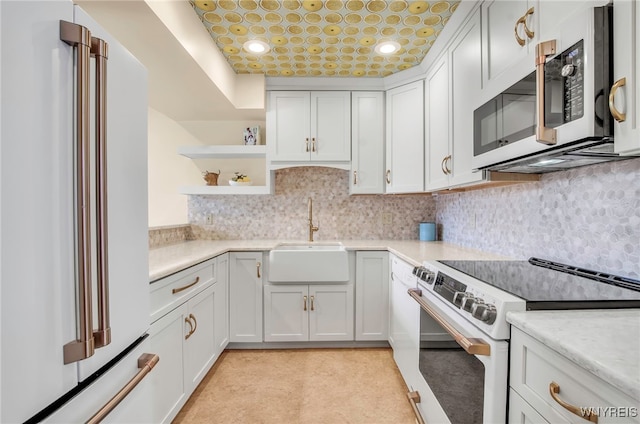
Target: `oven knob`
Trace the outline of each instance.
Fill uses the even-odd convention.
[[[475,305],[473,305],[471,313],[473,317],[479,320],[488,324],[492,324],[495,322],[497,315],[497,311],[494,305],[490,304],[486,304],[480,299]]]
[[[457,291],[454,293],[453,300],[453,304],[458,307],[461,307],[463,302],[465,298],[466,293],[464,292]]]
[[[465,293],[465,295],[463,298],[461,308],[469,313],[476,302],[476,300],[472,293]]]
[[[418,276],[419,278],[429,284],[433,284],[434,273],[425,268],[423,268],[420,272]]]

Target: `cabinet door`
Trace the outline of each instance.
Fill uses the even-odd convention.
[[[269,151],[271,161],[308,161],[311,153],[310,116],[310,93],[298,91],[272,91],[269,96],[269,104],[267,110],[267,147]]]
[[[420,192],[424,190],[424,94],[423,81],[417,81],[406,85],[392,89],[387,92],[386,116],[387,124],[386,132],[387,136],[386,161],[387,168],[385,172],[386,180],[386,193],[397,193]]]
[[[353,92],[351,101],[352,115],[351,129],[352,133],[351,144],[351,163],[350,194],[379,194],[384,193],[384,94],[380,92]]]
[[[151,381],[153,394],[152,413],[154,423],[170,423],[187,400],[187,392],[183,372],[184,357],[183,343],[185,339],[185,320],[188,316],[188,308],[184,303],[152,324],[149,331],[150,337],[151,351],[159,355],[160,360],[149,375]]]
[[[351,124],[350,91],[328,91],[326,92],[311,92],[311,153],[310,157],[311,161],[349,161],[351,157]]]
[[[358,251],[356,255],[355,310],[355,340],[388,340],[389,314],[389,258],[387,252],[380,252]]]
[[[425,157],[425,190],[436,190],[445,188],[449,185],[450,149],[450,121],[451,113],[449,100],[450,94],[448,56],[446,52],[432,67],[425,80],[425,147],[427,153]]]
[[[483,172],[473,172],[472,160],[473,156],[473,116],[475,108],[479,107],[478,100],[481,94],[482,81],[481,34],[480,17],[478,11],[464,26],[453,42],[449,50],[449,57],[451,81],[451,151],[451,174],[449,180],[450,185],[457,186],[483,180]]]
[[[309,338],[309,312],[308,285],[286,285],[266,285],[264,288],[264,320],[265,334],[264,338],[266,342],[275,341],[307,341]]]
[[[230,309],[229,314],[230,342],[262,342],[262,252],[234,252],[229,255],[229,275]]]
[[[528,1],[524,0],[510,1],[493,0],[495,1],[485,1],[481,6],[483,34],[482,60],[483,66],[484,84],[483,89],[487,89],[494,95],[534,70],[533,56],[535,44],[537,40],[537,12],[538,1]],[[518,24],[518,20],[525,16],[526,25],[533,34],[531,38],[527,35],[523,24]],[[533,6],[533,13],[527,15],[527,11]],[[522,45],[518,42],[516,37],[520,37]]]
[[[619,81],[624,77],[626,81],[625,85],[620,87],[615,96],[615,108],[626,115],[624,122],[614,122],[615,150],[621,154],[640,154],[640,5],[638,1],[628,0],[614,1],[614,81]]]
[[[217,257],[217,281],[214,286],[214,327],[216,358],[225,348],[229,341],[229,289],[229,254],[225,254]]]
[[[215,293],[214,289],[216,285],[213,285],[201,292],[188,302],[189,313],[187,317],[188,322],[185,321],[185,331],[186,360],[184,368],[185,372],[185,383],[188,393],[194,390],[213,364],[216,357],[214,326]]]
[[[309,285],[309,340],[314,341],[349,341],[354,340],[354,309],[353,288],[352,284],[345,285],[341,284],[331,285],[314,285]]]
[[[543,418],[543,417],[516,392],[511,388],[509,395],[509,424],[545,424],[549,422]]]

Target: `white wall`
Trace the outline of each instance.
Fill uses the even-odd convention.
[[[177,146],[190,145],[198,145],[202,143],[188,132],[179,124],[153,108],[149,108],[148,170],[149,174],[149,197],[148,201],[149,211],[149,226],[153,227],[184,224],[188,223],[187,210],[187,196],[179,193],[179,187],[183,185],[193,185],[204,184],[201,172],[192,160],[177,154]]]

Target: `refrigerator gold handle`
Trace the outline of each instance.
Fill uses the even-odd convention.
[[[76,49],[76,113],[75,184],[76,267],[78,310],[78,330],[77,339],[65,344],[63,348],[63,363],[68,364],[85,359],[93,355],[95,351],[93,328],[91,273],[91,221],[90,198],[90,120],[89,111],[90,91],[89,86],[91,34],[87,28],[73,23],[60,20],[60,39]]]
[[[537,116],[536,139],[540,143],[548,145],[554,145],[557,141],[557,131],[553,128],[545,127],[545,73],[544,66],[546,62],[546,57],[555,54],[556,50],[556,40],[551,40],[539,43],[536,45],[536,94]]]
[[[101,422],[110,412],[114,410],[117,405],[137,386],[156,365],[160,359],[158,355],[156,354],[145,353],[138,358],[138,366],[139,370],[133,378],[111,399],[92,417],[87,422],[87,424],[96,424]]]
[[[96,348],[103,347],[111,343],[111,334],[109,310],[108,236],[107,167],[107,112],[106,108],[107,102],[107,72],[108,44],[102,39],[91,37],[91,56],[95,58],[96,63],[95,70],[95,133],[96,153],[95,158],[96,180],[96,193],[97,263],[97,307],[98,329],[93,333]]]

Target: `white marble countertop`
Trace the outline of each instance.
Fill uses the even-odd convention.
[[[291,240],[195,240],[151,249],[149,253],[149,277],[151,282],[226,252],[233,251],[265,251],[270,250],[280,243],[307,242]],[[469,259],[486,260],[495,259],[513,259],[502,256],[488,253],[443,242],[429,242],[414,240],[339,240],[348,250],[387,250],[415,266],[421,265],[424,260],[455,259],[462,260]],[[331,241],[323,240],[317,243],[325,243]]]
[[[592,310],[507,312],[507,320],[513,325],[593,374],[608,382],[640,402],[640,309],[626,309],[624,310]]]

